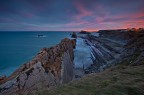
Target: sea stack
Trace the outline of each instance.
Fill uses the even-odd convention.
[[[75,32],[73,32],[71,37],[73,38],[77,38],[77,36]]]

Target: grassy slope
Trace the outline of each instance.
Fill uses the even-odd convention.
[[[50,90],[44,90],[37,93],[39,95],[144,95],[144,65],[134,66],[126,66],[121,64],[121,65],[116,66],[106,70],[106,71],[96,74],[91,74],[86,76],[79,80],[76,80],[68,84],[62,85],[58,87],[54,88],[53,88]]]

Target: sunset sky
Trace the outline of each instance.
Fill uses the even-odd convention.
[[[46,31],[70,31],[89,30],[110,29],[125,28],[140,27],[144,27],[144,0],[0,0],[0,31],[8,31],[12,30],[13,31],[26,31],[30,30],[35,31],[35,30]]]

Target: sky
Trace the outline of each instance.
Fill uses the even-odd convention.
[[[85,30],[92,31],[97,30],[112,29],[129,28],[133,28],[133,27],[137,28],[141,27],[142,29],[144,26],[144,0],[0,0],[0,31],[76,31]]]

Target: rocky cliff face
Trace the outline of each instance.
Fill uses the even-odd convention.
[[[126,62],[126,63],[130,63],[127,65],[131,64],[132,65],[139,65],[144,64],[144,30],[138,30],[136,31],[130,31],[130,35],[131,37],[128,42],[124,47],[125,48],[122,54],[121,55],[122,60]]]
[[[144,29],[128,29],[126,30],[103,30],[99,31],[99,32],[101,36],[102,37],[112,39],[116,40],[114,41],[124,42],[122,41],[126,42],[126,43],[123,48],[125,49],[122,51],[121,52],[121,56],[120,54],[119,60],[126,63],[130,63],[127,65],[137,65],[144,64]]]
[[[36,91],[42,88],[47,88],[71,81],[73,78],[73,61],[74,57],[73,48],[75,48],[76,42],[75,40],[71,40],[66,38],[62,40],[61,43],[53,47],[49,48],[44,48],[38,53],[34,59],[27,63],[23,65],[14,72],[11,76],[0,81],[1,85],[0,86],[0,95],[14,95],[25,94],[29,94],[34,91]]]

